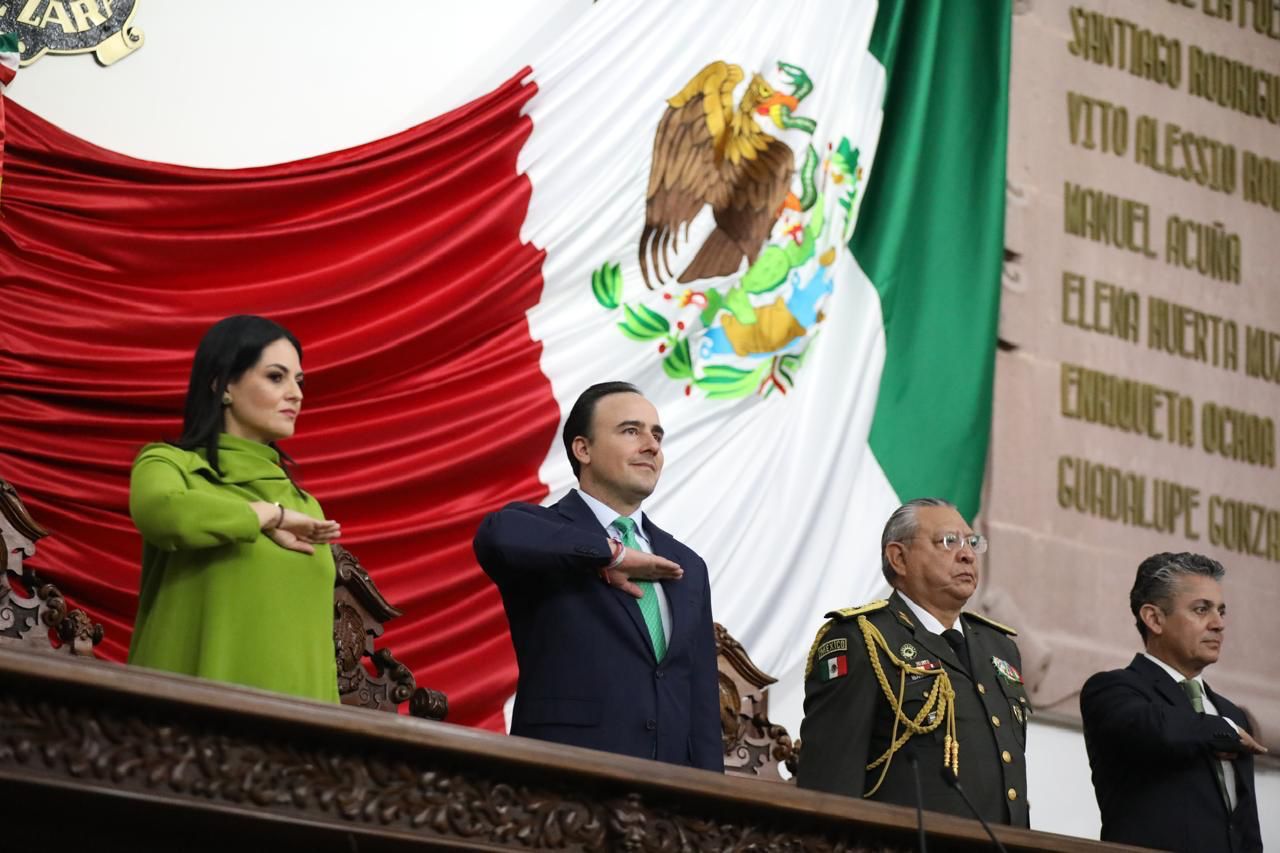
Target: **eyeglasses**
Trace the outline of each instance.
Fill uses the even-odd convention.
[[[961,549],[966,544],[972,549],[975,554],[982,554],[986,552],[988,547],[988,540],[982,534],[974,533],[964,536],[955,531],[945,533],[940,537],[932,540],[935,544],[939,544],[945,550],[949,552]]]

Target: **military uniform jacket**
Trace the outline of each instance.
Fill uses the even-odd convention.
[[[919,626],[907,605],[895,592],[888,601],[828,614],[833,619],[820,630],[809,657],[798,786],[858,798],[875,787],[885,767],[866,768],[889,749],[895,714],[874,670],[858,617],[862,616],[881,633],[892,655],[914,667],[946,672],[955,691],[955,731],[958,742],[959,783],[987,821],[1028,827],[1025,753],[1026,724],[1030,708],[1020,674],[1021,659],[1011,629],[969,612],[961,616],[970,659],[962,662],[944,638]],[[971,818],[960,795],[942,778],[947,727],[945,719],[931,732],[912,736],[905,746],[917,755],[924,808]],[[917,803],[912,772],[907,756],[899,750],[892,755],[882,783],[868,799],[909,806]],[[911,720],[919,713],[935,683],[935,675],[907,675],[901,710]],[[877,646],[875,654],[892,694],[899,696],[902,670]]]

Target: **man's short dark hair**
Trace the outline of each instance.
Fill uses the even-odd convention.
[[[595,408],[599,400],[610,395],[620,393],[642,393],[634,384],[622,381],[610,381],[593,385],[587,389],[577,398],[566,419],[562,433],[564,446],[575,478],[580,477],[580,465],[573,452],[573,441],[579,436],[592,440],[591,427]]]
[[[1130,607],[1135,619],[1137,628],[1145,643],[1149,631],[1139,614],[1143,605],[1152,604],[1167,612],[1182,577],[1190,575],[1202,575],[1218,581],[1224,577],[1225,569],[1219,562],[1203,555],[1187,552],[1175,553],[1163,552],[1148,557],[1139,565],[1134,584],[1130,593]]]
[[[897,576],[887,556],[887,545],[893,542],[906,542],[915,536],[919,528],[916,510],[921,507],[945,507],[956,509],[954,504],[942,498],[924,497],[911,500],[896,509],[890,516],[883,529],[881,550],[882,558],[882,573],[891,586],[896,588]]]

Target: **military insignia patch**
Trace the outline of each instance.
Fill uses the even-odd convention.
[[[939,662],[927,659],[916,661],[913,665],[916,669],[928,671],[925,673],[912,673],[909,677],[912,682],[925,678],[932,677],[926,673],[940,670],[941,666]]]
[[[847,657],[843,654],[839,654],[821,663],[818,668],[820,680],[825,682],[839,678],[847,675]]]
[[[911,643],[905,643],[900,647],[899,656],[904,660],[911,661],[917,657],[917,650]]]
[[[844,638],[838,638],[826,642],[819,646],[816,653],[817,659],[822,659],[835,652],[843,652],[848,650],[848,641]]]
[[[994,667],[1000,675],[1007,681],[1011,683],[1023,683],[1023,679],[1018,670],[1006,661],[997,657],[993,656],[991,660]]]
[[[1016,705],[1011,706],[1011,710],[1015,718],[1019,723],[1023,723],[1023,714],[1021,708]]]

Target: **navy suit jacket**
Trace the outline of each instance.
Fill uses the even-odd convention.
[[[604,528],[575,490],[551,507],[515,502],[484,518],[472,544],[480,564],[501,591],[519,668],[511,734],[723,772],[718,673],[707,568],[697,554],[644,517],[644,528],[653,552],[677,563],[685,571],[681,579],[661,582],[669,604],[671,628],[666,655],[658,662],[636,599],[602,581],[599,570],[610,562],[611,553]]]
[[[1262,851],[1251,754],[1243,753],[1231,762],[1235,769],[1237,807],[1229,813],[1220,792],[1214,767],[1217,752],[1241,752],[1240,738],[1223,718],[1196,712],[1184,690],[1162,669],[1139,653],[1126,669],[1097,673],[1086,682],[1080,697],[1086,746],[1102,820],[1101,840],[1181,851]],[[1252,734],[1241,709],[1206,686],[1206,693],[1219,713]]]

